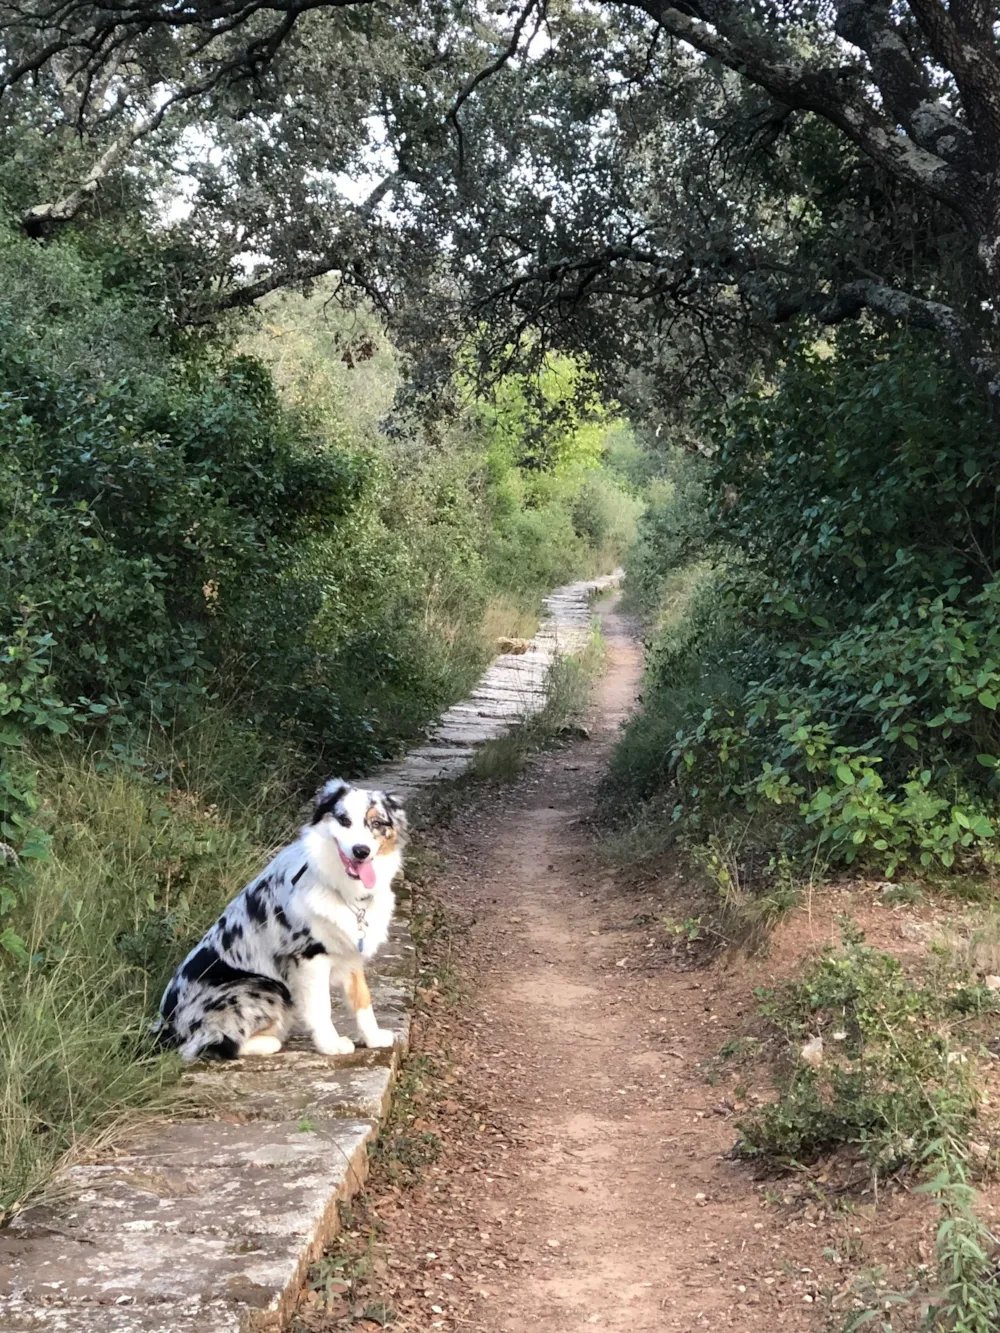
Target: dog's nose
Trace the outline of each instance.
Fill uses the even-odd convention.
[[[358,861],[367,859],[370,853],[369,846],[358,844],[353,846],[352,851],[353,858]]]

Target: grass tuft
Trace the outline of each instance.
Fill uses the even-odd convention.
[[[133,767],[76,754],[69,749],[41,763],[41,785],[54,835],[51,858],[9,880],[19,900],[7,919],[26,943],[27,961],[3,953],[0,962],[0,1224],[47,1188],[57,1167],[141,1107],[156,1108],[180,1071],[177,1057],[156,1051],[149,1027],[167,978],[188,946],[267,856],[265,847],[216,809],[202,807],[191,793],[167,789]]]

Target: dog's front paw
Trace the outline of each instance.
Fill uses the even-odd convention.
[[[351,1054],[355,1049],[355,1044],[350,1038],[341,1036],[334,1033],[329,1035],[313,1036],[313,1043],[317,1051],[321,1054],[330,1056]]]
[[[370,1048],[387,1048],[393,1045],[395,1038],[393,1032],[386,1029],[376,1028],[375,1030],[365,1035],[364,1038],[365,1045]]]

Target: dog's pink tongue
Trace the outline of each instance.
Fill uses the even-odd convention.
[[[372,890],[375,888],[376,877],[375,866],[371,860],[367,859],[356,863],[358,873],[362,883],[367,889]]]

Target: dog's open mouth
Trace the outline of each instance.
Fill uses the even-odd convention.
[[[345,869],[350,877],[359,879],[366,889],[371,890],[375,889],[375,867],[371,859],[357,861],[347,857],[338,843],[338,850]]]

